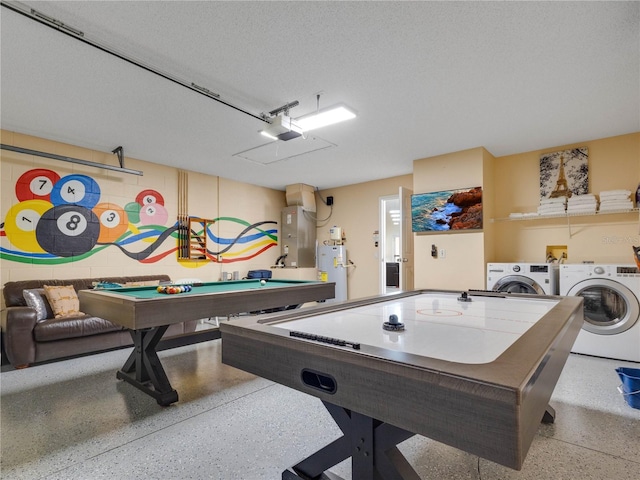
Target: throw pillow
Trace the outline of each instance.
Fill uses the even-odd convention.
[[[74,288],[72,285],[60,286],[53,286],[43,285],[45,292],[56,318],[71,316],[84,315],[79,309],[79,300]]]
[[[36,289],[27,289],[23,290],[23,296],[28,307],[33,308],[36,312],[36,317],[38,322],[51,318],[54,318],[54,313],[47,299],[43,288]]]

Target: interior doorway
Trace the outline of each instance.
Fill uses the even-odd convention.
[[[414,289],[414,267],[413,236],[411,218],[411,201],[412,191],[404,187],[399,187],[398,195],[380,197],[379,257],[380,263],[380,293],[385,294],[400,291],[409,291]]]
[[[380,228],[379,247],[381,267],[380,272],[381,283],[379,292],[383,294],[392,293],[400,290],[401,235],[401,221],[400,200],[398,195],[380,197]]]

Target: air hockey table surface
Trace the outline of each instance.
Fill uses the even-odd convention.
[[[221,324],[223,362],[320,398],[344,431],[353,428],[338,421],[336,408],[350,416],[361,415],[374,421],[372,439],[378,425],[389,425],[401,432],[396,437],[401,441],[412,434],[420,434],[515,469],[520,469],[541,420],[550,409],[548,402],[583,321],[582,300],[578,297],[501,294],[480,291],[460,292],[420,290],[301,310],[294,313],[243,318]],[[298,464],[295,471],[313,478],[330,465],[325,451]],[[404,331],[388,331],[382,327],[394,314],[404,325]],[[374,461],[381,465],[391,457],[398,457],[393,444]],[[351,456],[355,466],[356,458],[353,448],[344,458]],[[348,444],[353,435],[344,433]]]

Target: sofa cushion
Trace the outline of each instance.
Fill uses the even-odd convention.
[[[34,309],[36,312],[36,320],[39,322],[49,318],[54,318],[54,313],[47,299],[44,288],[39,288],[35,289],[27,289],[22,292],[27,306]]]
[[[89,336],[114,331],[124,330],[123,328],[101,318],[86,315],[82,315],[73,317],[63,317],[45,320],[35,325],[34,332],[34,337],[37,342],[51,341]]]
[[[58,286],[44,285],[44,289],[49,302],[56,318],[71,316],[84,315],[79,308],[79,299],[73,285]]]

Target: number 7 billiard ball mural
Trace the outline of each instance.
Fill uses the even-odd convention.
[[[124,207],[110,202],[100,203],[101,189],[94,179],[86,175],[74,174],[61,177],[54,171],[46,169],[32,169],[20,176],[15,186],[15,192],[18,202],[9,209],[0,228],[0,237],[5,237],[14,248],[0,247],[0,259],[28,263],[53,264],[82,260],[110,246],[116,247],[127,257],[145,263],[153,263],[177,251],[177,238],[178,224],[167,227],[168,215],[163,196],[157,191],[148,189],[139,192],[134,201],[127,203]],[[218,255],[225,254],[225,263],[245,260],[255,257],[277,244],[276,229],[264,230],[258,227],[264,224],[277,224],[271,221],[260,222],[252,225],[240,219],[225,217],[221,221],[231,221],[244,226],[242,233],[233,239],[216,238],[209,229],[205,233],[212,242],[220,247],[218,251],[208,250],[207,254],[212,261],[217,261]],[[254,229],[258,234],[249,234]]]

